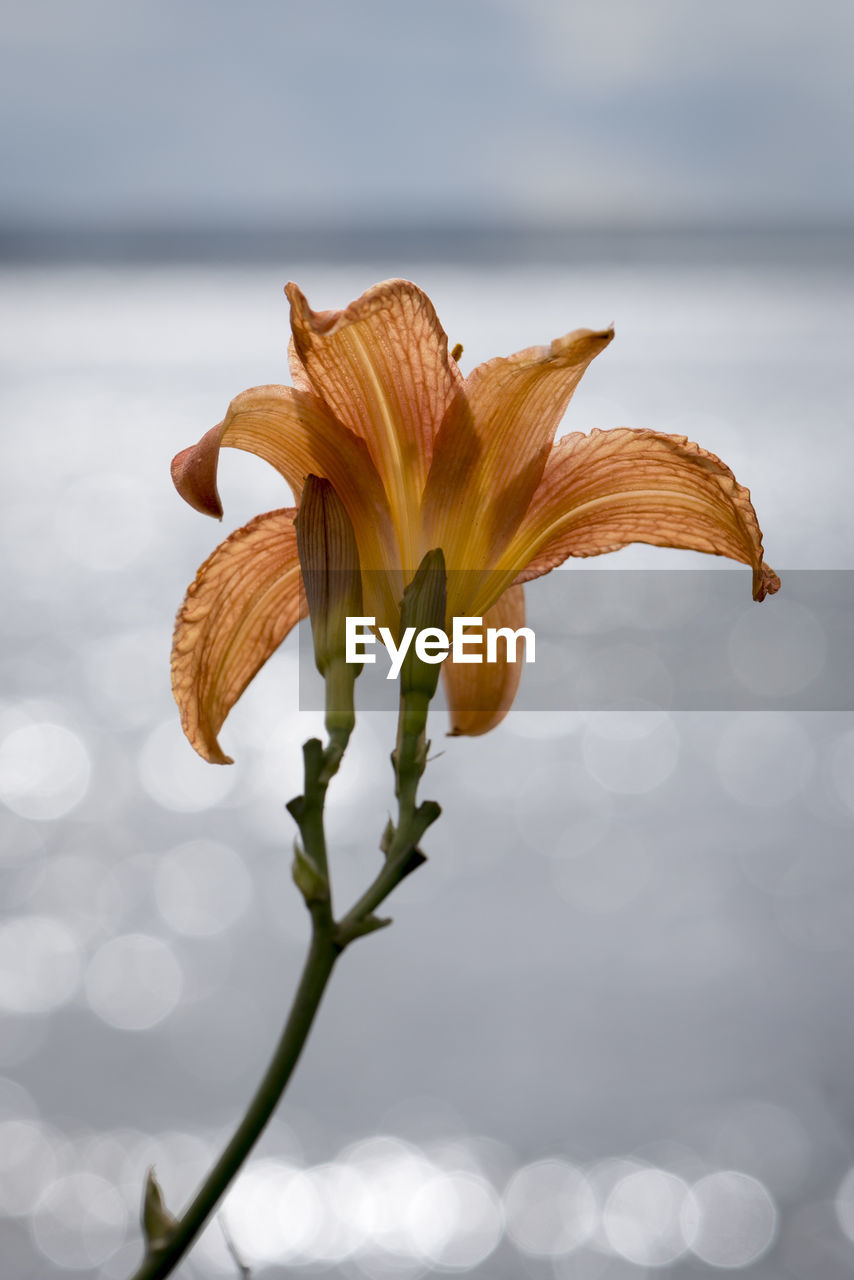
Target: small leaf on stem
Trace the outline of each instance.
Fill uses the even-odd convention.
[[[162,1192],[152,1167],[148,1169],[145,1183],[142,1210],[142,1226],[148,1252],[160,1250],[166,1246],[177,1224],[176,1219],[165,1206]]]
[[[301,847],[298,841],[294,841],[294,859],[292,867],[292,876],[295,883],[309,908],[312,903],[323,902],[328,902],[330,897],[330,891],[328,879]]]

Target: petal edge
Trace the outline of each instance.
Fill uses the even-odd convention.
[[[738,483],[732,471],[715,455],[684,437],[650,430],[617,429],[565,436],[553,447],[540,485],[503,561],[504,568],[517,567],[519,583],[549,572],[570,556],[592,556],[619,549],[635,541],[725,556],[752,567],[754,599],[760,600],[779,589],[779,578],[764,562],[761,532],[748,489]]]
[[[181,713],[182,729],[195,750],[210,763],[232,763],[219,746],[218,734],[227,715],[249,683],[305,612],[294,526],[295,509],[280,509],[257,517],[220,544],[200,568],[176,618],[171,660],[173,695]]]

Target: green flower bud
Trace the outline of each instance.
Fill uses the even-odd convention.
[[[447,602],[446,575],[444,556],[441,549],[434,549],[425,554],[414,577],[405,589],[401,607],[400,635],[404,635],[407,627],[414,627],[416,636],[427,628],[444,628]],[[435,695],[440,671],[440,663],[424,663],[417,655],[412,643],[404,659],[400,674],[402,696],[419,695],[429,700]]]
[[[311,623],[316,664],[321,674],[326,675],[331,663],[337,659],[344,660],[346,649],[346,619],[348,615],[359,616],[362,612],[362,586],[358,550],[354,530],[348,515],[330,481],[313,476],[308,476],[295,522],[298,552]],[[354,678],[361,672],[361,665],[351,664]]]

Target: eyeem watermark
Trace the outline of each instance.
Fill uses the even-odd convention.
[[[535,662],[535,634],[531,628],[487,627],[484,632],[481,617],[454,617],[451,637],[442,628],[428,627],[416,632],[416,627],[407,627],[397,643],[389,628],[379,627],[379,636],[389,653],[390,667],[386,678],[393,681],[399,676],[403,662],[413,642],[416,656],[426,664],[440,664],[450,655],[455,663],[496,663],[499,659],[499,641],[503,641],[502,657],[514,664],[518,659],[518,642],[522,641],[525,663]],[[378,642],[372,630],[377,619],[367,616],[347,616],[345,633],[345,659],[349,664],[376,663],[376,654],[367,650]]]

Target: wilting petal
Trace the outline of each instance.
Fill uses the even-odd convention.
[[[487,732],[499,724],[512,706],[520,682],[524,655],[521,641],[517,647],[516,662],[507,662],[507,648],[503,640],[498,639],[498,661],[493,663],[465,664],[454,662],[450,656],[444,661],[442,670],[449,707],[452,735],[478,736]],[[483,616],[483,627],[519,629],[525,622],[525,606],[523,588],[513,584]]]
[[[621,428],[566,436],[554,446],[540,486],[503,561],[504,567],[523,566],[518,581],[526,581],[549,571],[570,556],[591,556],[637,542],[722,555],[752,566],[754,599],[760,600],[779,588],[779,579],[763,561],[762,536],[749,494],[720,459],[681,436]]]
[[[216,738],[225,718],[246,687],[305,611],[305,599],[301,587],[293,508],[263,514],[232,534],[203,564],[188,591],[176,621],[172,654],[172,683],[185,734],[196,751],[211,763],[231,763],[230,758],[223,753]]]
[[[269,461],[284,477],[298,501],[306,475],[312,474],[330,480],[346,509],[356,532],[363,568],[380,569],[399,564],[396,536],[383,488],[364,442],[335,419],[317,397],[283,385],[253,387],[233,399],[223,422],[206,433],[197,444],[177,455],[172,464],[173,479],[181,495],[197,510],[221,517],[222,509],[217,488],[217,472],[220,447],[227,446],[246,450]]]
[[[436,434],[461,379],[455,363],[449,359],[446,337],[428,297],[414,285],[401,279],[375,285],[343,311],[312,312],[297,285],[288,284],[295,349],[311,385],[333,415],[365,441],[387,493],[401,538],[400,553],[405,567],[416,568],[417,516]]]
[[[479,365],[465,381],[465,397],[458,397],[449,411],[438,438],[424,499],[425,541],[431,545],[442,545],[450,568],[468,570],[492,565],[506,546],[528,506],[542,476],[557,427],[586,368],[613,338],[613,330],[594,331],[581,329],[555,340],[550,347],[535,347]]]

